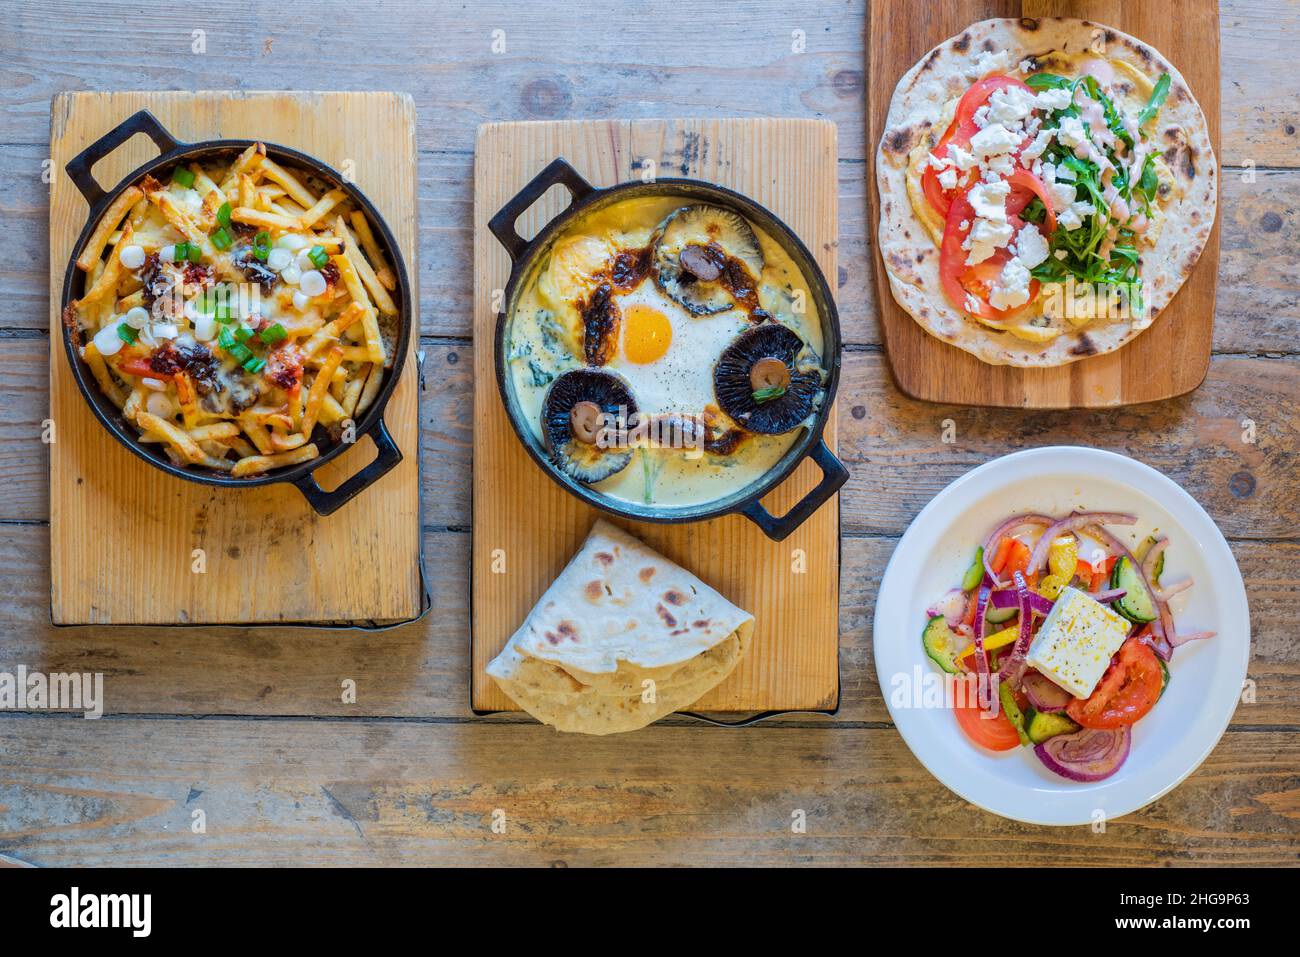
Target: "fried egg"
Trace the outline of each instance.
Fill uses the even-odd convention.
[[[641,407],[646,412],[680,412],[700,414],[715,401],[711,371],[721,353],[749,324],[744,313],[737,310],[708,317],[693,317],[681,306],[667,297],[650,278],[629,292],[615,297],[621,316],[618,348],[606,368],[624,377]]]

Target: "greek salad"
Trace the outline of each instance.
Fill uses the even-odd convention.
[[[963,678],[974,693],[952,697],[957,725],[974,744],[995,752],[1028,746],[1050,771],[1078,782],[1100,781],[1114,774],[1129,756],[1132,727],[1156,707],[1170,681],[1169,663],[1176,649],[1187,642],[1213,637],[1214,632],[1178,632],[1168,604],[1171,598],[1194,584],[1190,578],[1167,585],[1161,582],[1168,539],[1153,533],[1133,552],[1106,527],[1136,524],[1136,515],[1088,511],[1057,518],[1039,513],[1020,513],[1000,523],[978,550],[960,585],[930,607],[921,640],[926,654],[945,673]]]

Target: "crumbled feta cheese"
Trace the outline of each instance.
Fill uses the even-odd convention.
[[[985,178],[989,180],[999,177],[1009,176],[1014,171],[1014,159],[1012,155],[1004,153],[988,158],[985,164],[986,173]]]
[[[967,293],[965,303],[967,311],[978,314],[981,307],[981,303],[979,299],[971,293]]]
[[[951,164],[951,160],[947,157],[940,157],[933,153],[929,153],[927,159],[928,165],[938,171],[942,171],[947,168]]]
[[[993,183],[980,183],[973,187],[968,194],[968,199],[976,216],[980,218],[1001,222],[1006,222],[1005,201],[1010,191],[1010,185],[1004,181]]]
[[[1076,200],[1076,187],[1068,183],[1064,184],[1056,182],[1051,179],[1045,178],[1049,196],[1051,200],[1053,211],[1058,214],[1069,207]]]
[[[1029,283],[1031,278],[1029,271],[1017,256],[1013,256],[1004,266],[997,280],[994,281],[990,289],[989,302],[994,309],[1004,310],[1014,308],[1025,304],[1029,298]]]
[[[957,182],[957,173],[955,169],[949,168],[939,173],[937,178],[942,188],[946,190],[951,190],[956,188]]]
[[[1040,157],[1049,145],[1053,137],[1053,131],[1043,130],[1036,135],[1034,140],[1021,151],[1022,164],[1028,168],[1031,161]]]
[[[1054,177],[1057,182],[1076,182],[1076,175],[1073,169],[1063,164],[1054,168]]]
[[[973,153],[978,156],[985,157],[1009,152],[1019,144],[1021,137],[1016,134],[1000,123],[992,123],[979,131],[971,137],[970,146]]]
[[[1020,124],[1031,114],[1036,104],[1036,97],[1019,86],[1009,86],[994,91],[989,100],[989,118],[991,122],[996,122],[1008,127]]]
[[[1014,227],[1008,222],[996,222],[986,219],[977,219],[969,235],[963,243],[963,249],[970,250],[966,261],[967,265],[974,265],[991,257],[998,248],[1005,247],[1011,240],[1014,234]]]
[[[980,76],[994,72],[1007,70],[1011,62],[1010,52],[1006,50],[998,50],[996,51],[983,51],[978,54],[975,60],[975,68]]]
[[[1059,129],[1057,134],[1058,138],[1063,145],[1072,149],[1089,142],[1081,120],[1077,117],[1066,116],[1061,118]]]
[[[1035,98],[1035,104],[1040,109],[1051,111],[1066,109],[1071,104],[1071,92],[1068,87],[1047,89],[1040,91]]]
[[[1024,59],[1018,64],[1018,68],[1021,73],[1033,73],[1036,67],[1035,62],[1029,59]]]
[[[977,108],[973,116],[973,120],[977,127],[984,128],[988,123],[989,106],[985,104]]]
[[[1075,201],[1057,214],[1057,222],[1067,230],[1071,231],[1080,227],[1084,218],[1092,215],[1097,211],[1091,203],[1084,201]]]
[[[1026,660],[1028,664],[1075,697],[1085,698],[1092,694],[1115,654],[1128,636],[1131,624],[1113,610],[1073,587],[1066,587],[1053,605],[1031,645]]]
[[[1063,261],[1068,258],[1068,254],[1066,250],[1062,249],[1058,250],[1053,254],[1056,259]]]
[[[976,165],[977,159],[974,154],[952,143],[948,149],[948,157],[956,168],[961,171],[967,171]]]
[[[1016,255],[1026,269],[1031,269],[1045,261],[1049,254],[1048,244],[1037,227],[1032,224],[1027,224],[1017,233],[1016,246]]]

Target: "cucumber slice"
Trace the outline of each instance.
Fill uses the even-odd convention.
[[[1028,716],[1027,734],[1032,743],[1039,744],[1057,735],[1072,733],[1079,730],[1079,725],[1063,713],[1045,713],[1030,709]]]
[[[1157,701],[1166,691],[1170,682],[1170,672],[1166,663],[1161,659],[1157,658],[1162,672],[1162,685]]]
[[[1114,565],[1110,585],[1111,589],[1124,589],[1126,594],[1114,602],[1114,607],[1119,613],[1133,622],[1142,624],[1152,621],[1158,616],[1152,596],[1143,582],[1140,571],[1127,556],[1121,556]]]
[[[978,546],[974,561],[965,573],[961,585],[962,589],[967,592],[973,591],[981,582],[985,573],[983,565],[983,546]]]
[[[935,616],[929,620],[922,633],[923,646],[928,656],[944,671],[950,674],[959,673],[954,659],[962,646],[958,637],[948,626],[943,616]]]
[[[999,624],[1007,621],[1014,617],[1018,614],[1018,607],[1014,606],[999,609],[989,606],[985,616],[987,622],[995,624]]]
[[[1025,716],[1016,702],[1008,682],[999,682],[999,695],[1002,708],[1007,718],[1011,721],[1017,732],[1022,746],[1028,745],[1032,742],[1026,732],[1026,725]]]

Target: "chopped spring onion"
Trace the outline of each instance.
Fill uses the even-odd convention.
[[[323,246],[317,245],[312,247],[308,254],[308,258],[317,268],[321,268],[328,264],[330,259],[329,255]]]
[[[219,228],[211,234],[210,238],[214,247],[220,250],[226,250],[231,247],[233,240],[226,228],[224,226]]]
[[[218,346],[224,350],[228,351],[238,343],[230,329],[221,329],[218,335]]]
[[[195,174],[187,168],[178,166],[173,170],[172,181],[186,188],[192,187],[195,182]]]
[[[753,391],[752,395],[753,401],[759,404],[781,397],[786,393],[786,386],[777,386]]]
[[[247,327],[242,325],[235,328],[234,333],[235,338],[240,342],[247,342],[253,335],[253,331]]]
[[[124,342],[128,344],[133,344],[137,341],[138,335],[137,330],[128,325],[124,322],[118,324],[117,329],[117,336]]]
[[[187,241],[176,244],[174,248],[174,261],[179,262],[183,260],[187,260],[192,263],[200,263],[202,256],[202,251],[200,247],[193,243]]]
[[[224,350],[237,362],[242,364],[253,358],[253,354],[249,348],[241,343],[236,342],[230,347]]]
[[[279,323],[275,323],[259,332],[259,337],[264,344],[272,345],[281,341],[287,338],[287,331],[283,325]]]
[[[265,359],[258,357],[253,357],[243,363],[243,368],[247,371],[255,374],[260,372],[266,367],[267,363]]]
[[[216,217],[219,225],[227,229],[231,228],[231,217],[232,209],[231,204],[227,201],[222,204],[217,213]]]
[[[271,240],[269,232],[265,231],[261,231],[256,234],[253,241],[252,248],[253,255],[260,261],[265,262],[268,258],[270,252]]]

